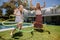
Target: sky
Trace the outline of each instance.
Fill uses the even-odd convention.
[[[45,0],[46,2],[46,7],[50,7],[54,5],[59,5],[60,4],[60,0]],[[32,2],[33,6],[34,4],[35,6],[38,1],[41,5],[42,7],[43,5],[43,0],[33,0]],[[4,2],[8,2],[10,0],[0,0],[0,7],[3,3]],[[29,1],[31,0],[27,0]]]
[[[46,2],[46,8],[49,7],[55,6],[56,5],[60,5],[60,0],[45,0]],[[32,3],[34,6],[35,6],[38,1],[41,5],[42,7],[43,5],[43,0],[33,0]],[[3,3],[4,2],[8,2],[10,0],[0,0],[0,7]],[[5,11],[7,10],[3,9],[3,13],[5,14],[6,12]],[[29,2],[28,3],[31,1],[29,0],[28,0]]]

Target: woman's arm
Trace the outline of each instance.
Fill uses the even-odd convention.
[[[35,6],[32,5],[32,0],[30,0],[30,8],[35,10]]]
[[[23,9],[24,12],[28,13],[29,11],[27,9]]]
[[[27,5],[27,0],[24,0],[23,4],[22,4],[25,8]]]
[[[46,2],[44,0],[44,5],[40,8],[45,8],[46,4]]]
[[[27,3],[27,0],[24,0],[24,3]]]

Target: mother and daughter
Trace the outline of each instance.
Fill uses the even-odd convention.
[[[34,24],[34,28],[38,28],[37,29],[43,28],[43,23],[42,16],[41,9],[45,7],[45,2],[44,0],[44,5],[41,7],[39,2],[37,2],[36,6],[33,6],[32,4],[32,0],[30,0],[30,8],[34,10],[35,10],[36,14],[36,18],[34,23],[32,24]],[[14,10],[14,15],[16,16],[15,21],[16,23],[17,21],[17,28],[21,30],[22,29],[22,25],[24,20],[23,12],[27,12],[28,14],[28,10],[24,9],[23,5],[20,5],[19,7]],[[12,30],[10,35],[13,35],[13,32],[17,29],[14,29]],[[26,4],[26,1],[25,2]]]

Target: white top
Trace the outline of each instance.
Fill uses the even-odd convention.
[[[29,12],[25,9],[23,9],[22,15],[18,9],[17,9],[13,11],[15,12],[14,13],[16,17],[15,20],[15,22],[23,22],[24,20],[23,12],[27,12],[27,13]]]
[[[15,22],[23,22],[24,21],[23,18],[23,13],[21,14],[19,10],[16,14]],[[19,17],[19,15],[20,15],[20,16]]]
[[[36,10],[36,15],[41,15],[42,14],[40,10]]]

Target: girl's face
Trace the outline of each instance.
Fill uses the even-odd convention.
[[[21,11],[23,11],[23,6],[21,4],[19,7],[20,12]]]
[[[40,8],[40,3],[37,3],[36,6],[36,8]]]

